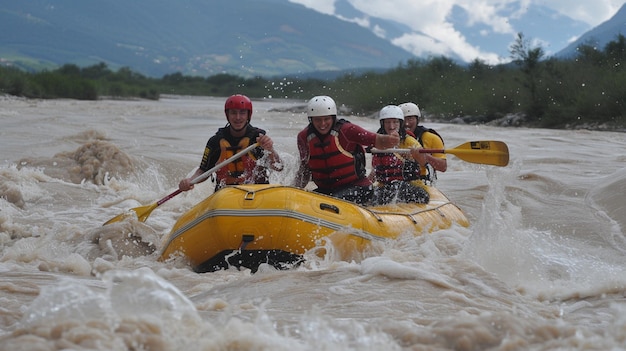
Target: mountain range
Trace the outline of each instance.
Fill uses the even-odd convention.
[[[302,75],[319,72],[391,68],[410,59],[421,58],[405,49],[393,44],[394,39],[412,31],[400,23],[368,16],[369,26],[361,26],[354,20],[365,16],[344,0],[337,0],[335,15],[326,15],[287,0],[138,0],[124,2],[117,0],[80,1],[63,0],[4,1],[0,6],[0,64],[16,66],[28,70],[48,69],[67,63],[85,66],[103,62],[112,68],[128,67],[137,72],[155,77],[176,72],[193,75],[209,76],[220,73],[230,73],[245,77],[258,76]],[[583,34],[584,25],[566,17],[557,15],[542,7],[533,7],[522,17],[515,17],[511,21],[533,21],[531,28],[551,42],[565,47],[572,32]],[[468,24],[466,10],[457,7],[450,16],[456,29],[462,32],[470,43],[484,50],[507,50],[512,38],[506,35],[484,38],[481,26]],[[580,37],[588,42],[591,35],[600,44],[612,40],[624,29],[626,11],[624,6],[613,18]],[[546,50],[558,56],[557,50]],[[536,37],[532,31],[525,36]],[[567,48],[578,46],[575,41]],[[423,59],[433,53],[423,53]],[[464,61],[453,55],[452,59]]]
[[[500,8],[494,15],[507,19],[508,24],[513,28],[523,28],[524,36],[543,46],[547,55],[552,55],[570,43],[572,39],[590,29],[589,25],[565,16],[546,6],[518,1],[512,2]],[[468,44],[483,52],[496,54],[501,60],[509,57],[509,47],[517,33],[499,33],[486,25],[472,21],[472,17],[468,10],[455,4],[446,20],[453,25],[453,29],[461,34]],[[334,16],[357,23],[367,23],[370,30],[377,33],[384,33],[383,37],[393,42],[404,36],[411,35],[419,36],[433,42],[439,41],[423,32],[415,31],[402,23],[374,18],[356,9],[346,0],[336,0]],[[460,62],[468,59],[451,49],[445,55]],[[424,56],[438,56],[442,53],[430,52],[419,47],[414,54]],[[428,14],[418,14],[414,21],[420,21]],[[447,46],[446,42],[438,46]],[[476,57],[470,57],[470,61]]]
[[[103,62],[112,67],[128,66],[135,71],[151,76],[157,76],[177,72],[206,76],[227,72],[244,76],[271,75],[315,71],[337,70],[364,67],[391,67],[412,57],[410,53],[373,34],[364,28],[283,0],[137,0],[129,1],[109,0],[87,1],[59,0],[31,0],[25,1],[3,2],[0,8],[0,58],[25,68],[35,68],[53,64],[75,63],[81,66]]]
[[[624,4],[612,18],[604,22],[598,26],[581,35],[578,39],[567,46],[558,53],[556,57],[565,58],[570,58],[575,55],[579,46],[583,44],[592,46],[602,50],[607,43],[615,40],[617,35],[620,34],[626,36],[626,4]]]

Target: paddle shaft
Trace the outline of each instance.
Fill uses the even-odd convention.
[[[217,164],[213,167],[192,180],[190,184],[195,184],[200,182],[207,178],[210,175],[224,166],[238,159],[259,145],[255,143],[246,148],[227,159]],[[184,191],[180,189],[175,190],[175,191],[159,200],[155,203],[149,205],[133,208],[130,210],[134,211],[140,221],[145,222],[145,221],[153,210],[159,206]],[[118,222],[124,219],[128,213],[124,213],[115,217],[104,223],[104,225],[115,222]]]
[[[498,141],[488,141],[476,141],[468,142],[451,149],[416,149],[421,153],[439,153],[452,154],[467,162],[500,166],[506,166],[509,161],[509,156],[508,147],[504,142]],[[401,149],[372,149],[371,153],[410,153],[412,149],[407,148]]]
[[[410,152],[415,149],[405,148],[393,148],[389,149],[371,149],[371,153],[410,153]],[[446,149],[416,149],[421,153],[446,153]]]
[[[247,153],[258,146],[258,143],[254,143],[225,160],[224,160],[195,178],[191,182],[192,185],[200,182],[208,178],[211,174],[215,172],[224,166],[240,158]],[[169,200],[184,191],[177,189],[177,190],[168,195],[156,202],[157,207],[158,206]]]

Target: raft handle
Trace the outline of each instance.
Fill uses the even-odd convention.
[[[320,203],[320,209],[323,210],[329,210],[334,212],[337,214],[339,214],[340,211],[338,207],[337,206],[325,203]]]
[[[244,234],[243,236],[242,234],[242,239],[239,249],[240,252],[243,251],[250,242],[254,241],[254,235],[250,234]]]

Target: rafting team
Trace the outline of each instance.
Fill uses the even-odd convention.
[[[317,187],[314,191],[363,205],[381,205],[395,202],[428,203],[429,195],[425,187],[436,179],[436,171],[445,172],[447,167],[445,153],[423,153],[418,150],[424,148],[440,150],[444,149],[443,140],[436,131],[419,125],[420,111],[415,103],[409,102],[398,105],[387,105],[379,111],[380,128],[374,133],[337,116],[337,105],[330,96],[316,96],[308,101],[307,114],[310,123],[296,136],[300,159],[300,165],[293,185],[302,189],[312,180]],[[193,175],[180,181],[179,190],[186,191],[193,188],[192,180],[254,143],[259,143],[253,151],[227,164],[215,172],[216,190],[227,185],[258,183],[269,184],[269,170],[281,171],[283,167],[280,157],[274,149],[272,140],[264,130],[251,125],[252,103],[248,97],[238,94],[230,97],[225,101],[226,126],[219,129],[207,142],[200,166]],[[366,169],[366,152],[372,152],[371,171],[368,176]]]

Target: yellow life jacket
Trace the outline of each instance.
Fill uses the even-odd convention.
[[[255,183],[260,184],[264,184],[268,183],[266,171],[263,167],[257,167],[257,159],[251,151],[238,159],[226,165],[216,172],[218,188],[220,184],[222,185],[251,184]],[[220,149],[220,155],[218,163],[223,161],[231,157],[251,144],[249,137],[243,137],[236,146],[231,145],[229,141],[224,138],[219,141]]]

